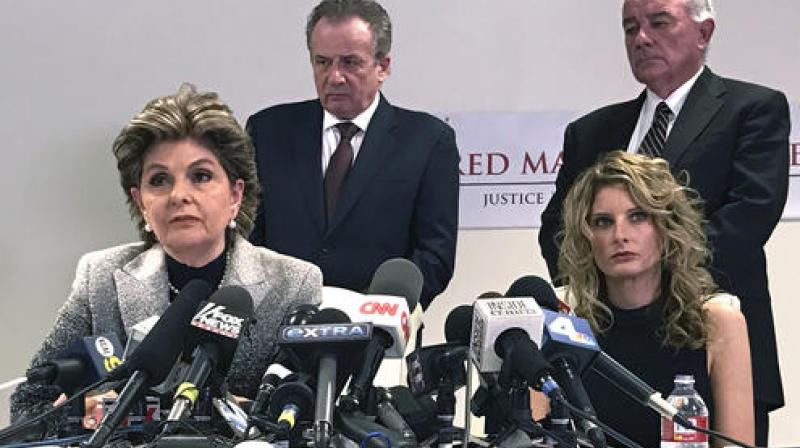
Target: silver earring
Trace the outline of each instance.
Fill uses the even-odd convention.
[[[237,224],[235,220],[235,219],[232,218],[228,224],[228,228],[232,230],[236,228]]]
[[[152,232],[152,229],[149,223],[145,223],[144,228],[145,232],[149,233]]]

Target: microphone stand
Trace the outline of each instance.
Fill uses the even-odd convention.
[[[454,439],[454,431],[453,422],[455,411],[455,406],[456,400],[454,386],[449,374],[445,374],[439,385],[437,395],[437,418],[440,424],[438,435],[438,448],[452,448]]]
[[[571,415],[569,409],[561,402],[557,400],[550,400],[550,430],[557,435],[557,438],[548,437],[548,442],[552,444],[557,448],[573,448],[577,447],[577,434],[572,430],[571,419]]]
[[[333,414],[333,403],[335,399],[336,389],[336,380],[337,360],[335,354],[327,353],[321,356],[319,362],[319,370],[317,380],[317,385],[315,409],[315,419],[313,429],[315,448],[328,448],[330,444],[332,434]]]
[[[493,446],[515,446],[520,442],[519,438],[525,438],[530,441],[544,436],[544,432],[540,426],[532,419],[530,404],[530,390],[527,382],[515,379],[513,379],[508,389],[510,414],[508,420],[510,424],[508,427],[500,429]]]

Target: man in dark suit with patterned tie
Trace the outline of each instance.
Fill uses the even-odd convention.
[[[325,284],[359,291],[367,288],[377,266],[388,258],[403,257],[415,263],[425,277],[420,303],[425,306],[446,287],[453,274],[456,242],[459,186],[458,155],[454,132],[448,125],[430,115],[392,106],[379,91],[390,72],[391,22],[385,10],[373,0],[325,0],[315,7],[308,19],[306,34],[318,99],[270,107],[250,116],[247,126],[256,149],[259,178],[263,187],[261,206],[251,240],[272,249],[313,262],[321,268]]]
[[[705,64],[705,55],[715,27],[713,10],[708,0],[625,0],[623,8],[623,26],[628,57],[634,77],[647,87],[635,100],[603,107],[571,123],[565,131],[562,166],[556,181],[556,191],[542,215],[539,244],[553,279],[558,280],[558,243],[556,236],[561,224],[561,209],[564,196],[577,176],[603,153],[620,148],[662,157],[669,161],[673,173],[688,180],[689,185],[700,193],[703,200],[709,240],[713,254],[712,273],[720,287],[738,296],[747,321],[752,353],[757,444],[765,447],[768,433],[768,412],[782,406],[783,399],[767,276],[764,246],[780,218],[785,204],[788,184],[788,148],[789,118],[787,101],[782,93],[765,87],[717,76]]]

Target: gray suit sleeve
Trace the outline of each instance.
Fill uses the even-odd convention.
[[[91,268],[87,258],[83,257],[79,262],[76,271],[76,275],[68,299],[59,311],[54,324],[49,331],[43,342],[30,363],[30,367],[39,366],[57,357],[74,341],[80,338],[91,334],[91,319],[88,290]],[[26,382],[20,385],[11,396],[10,401],[11,420],[14,422],[41,414],[52,407],[52,403],[58,397],[61,392],[58,387]],[[64,421],[64,415],[58,415],[47,422],[48,432],[54,432]]]

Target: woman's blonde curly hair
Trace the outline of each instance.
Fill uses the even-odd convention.
[[[704,345],[707,335],[707,321],[702,309],[703,298],[716,291],[717,287],[706,268],[710,258],[700,207],[701,203],[696,192],[682,185],[673,177],[665,160],[617,151],[609,153],[582,174],[566,196],[563,208],[563,228],[559,235],[561,246],[558,263],[561,280],[567,285],[567,300],[575,305],[575,312],[588,320],[595,331],[602,332],[611,327],[613,321],[603,275],[595,263],[591,246],[592,231],[588,222],[597,191],[605,187],[621,185],[627,190],[636,205],[650,215],[658,233],[662,250],[662,275],[661,284],[663,325],[659,331],[665,346],[676,348],[699,348]]]

